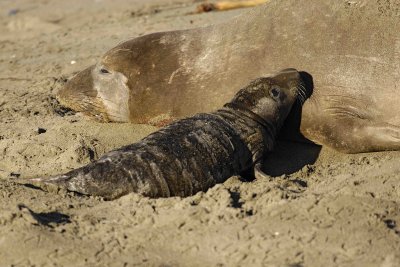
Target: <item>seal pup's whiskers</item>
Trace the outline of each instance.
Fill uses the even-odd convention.
[[[297,98],[300,102],[300,103],[302,106],[305,102],[307,98],[306,89],[304,83],[300,83],[298,90],[298,98]]]

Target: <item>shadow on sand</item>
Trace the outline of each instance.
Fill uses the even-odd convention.
[[[300,132],[300,128],[302,113],[302,103],[296,102],[286,120],[278,136],[274,151],[267,154],[265,159],[263,162],[263,170],[267,175],[274,176],[279,176],[285,174],[291,174],[301,169],[306,165],[315,163],[320,153],[322,147],[305,138]],[[309,73],[305,72],[299,72],[305,84],[305,92],[307,100],[312,95],[314,88],[313,78]]]

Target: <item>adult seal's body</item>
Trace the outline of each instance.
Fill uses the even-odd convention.
[[[359,152],[400,149],[400,88],[400,0],[381,1],[309,0],[272,0],[266,4],[225,23],[203,28],[150,34],[123,43],[107,52],[97,64],[83,71],[73,78],[58,95],[62,103],[104,121],[156,122],[163,119],[180,117],[211,110],[223,104],[234,95],[234,88],[239,88],[253,78],[290,66],[307,71],[313,76],[314,94],[303,106],[300,129],[305,137],[317,143],[327,145],[341,151],[354,153]]]
[[[225,107],[215,112],[199,114],[176,122],[150,135],[137,143],[120,148],[104,155],[97,161],[62,175],[46,179],[33,179],[32,182],[41,182],[56,184],[69,190],[86,194],[103,196],[108,199],[112,199],[130,192],[137,192],[150,197],[187,196],[207,189],[217,183],[221,183],[233,175],[239,175],[245,172],[251,173],[255,164],[263,157],[264,153],[272,149],[276,134],[290,110],[302,86],[300,75],[295,69],[287,69],[273,77],[257,79],[241,90],[237,94]]]

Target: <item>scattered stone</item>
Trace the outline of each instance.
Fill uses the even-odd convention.
[[[40,128],[40,126],[37,130],[37,133],[40,134],[46,133],[48,131],[44,128]]]

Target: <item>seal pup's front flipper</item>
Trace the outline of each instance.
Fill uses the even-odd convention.
[[[259,162],[255,164],[254,169],[254,175],[256,179],[267,179],[272,178],[269,175],[262,171],[261,166],[262,166],[261,162]]]

